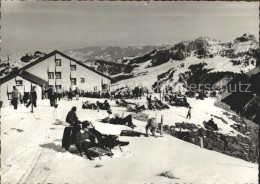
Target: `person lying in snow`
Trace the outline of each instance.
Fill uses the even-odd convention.
[[[144,104],[136,103],[133,105],[128,104],[127,107],[127,111],[132,112],[133,112],[137,113],[142,111],[146,109]]]
[[[148,130],[149,128],[151,132],[154,137],[157,137],[155,131],[156,133],[156,128],[158,128],[158,123],[157,123],[155,118],[151,118],[147,120],[147,124],[145,128],[146,130],[146,135],[148,138]]]
[[[96,110],[97,109],[97,105],[93,103],[88,102],[90,101],[84,101],[86,102],[82,102],[82,108],[85,109],[92,109]]]
[[[121,125],[125,125],[131,127],[133,129],[135,127],[136,127],[132,122],[132,117],[131,115],[125,116],[127,117],[121,118],[120,119],[119,114],[115,114],[114,117],[111,118],[109,122],[111,124]]]
[[[136,127],[133,123],[132,121],[132,117],[133,116],[129,115],[123,118],[119,117],[119,114],[112,115],[112,112],[110,111],[108,111],[109,115],[110,116],[102,120],[102,122],[107,123],[118,125],[125,125],[132,128],[132,130],[135,126]]]
[[[135,103],[128,102],[124,100],[121,98],[118,100],[116,100],[116,103],[118,106],[127,107],[127,105],[131,104],[129,105],[135,105]]]
[[[154,98],[153,102],[151,99],[151,95],[150,98],[147,99],[148,103],[148,109],[151,110],[156,110],[165,109],[169,109],[169,106],[163,103],[161,103],[163,102],[155,97]]]
[[[110,110],[110,105],[107,101],[106,99],[104,102],[105,103],[100,103],[98,100],[97,103],[96,103],[100,110]]]

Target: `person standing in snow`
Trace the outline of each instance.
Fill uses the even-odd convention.
[[[139,93],[139,88],[137,87],[135,87],[133,91],[134,97],[134,99],[138,99]]]
[[[80,92],[78,88],[79,87],[77,87],[74,92],[76,99],[77,100],[79,100],[79,96]]]
[[[70,89],[68,93],[68,101],[71,100],[72,101],[73,96],[73,92],[71,88]]]
[[[16,87],[17,86],[13,86],[12,96],[12,100],[11,103],[14,107],[15,111],[17,108],[18,99],[19,95],[19,92]]]
[[[52,108],[55,104],[54,97],[54,91],[52,85],[50,88],[45,91],[46,94],[47,92],[48,98],[50,101],[50,105]]]
[[[62,89],[58,89],[57,91],[58,97],[59,102],[62,96],[62,91],[63,93]]]
[[[31,103],[32,103],[34,107],[37,107],[36,101],[37,99],[37,94],[35,90],[36,86],[33,86],[33,87],[30,93],[30,100],[26,106],[28,108]]]
[[[187,114],[186,119],[189,119],[187,118],[191,119],[191,105],[190,107],[189,105]]]
[[[141,88],[143,87],[139,87],[139,92],[138,90],[139,94],[140,100],[141,98],[143,89]]]

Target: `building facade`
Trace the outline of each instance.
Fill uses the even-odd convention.
[[[27,65],[20,69],[14,74],[9,75],[0,80],[1,88],[1,100],[4,105],[10,104],[10,93],[12,92],[13,86],[16,86],[19,91],[22,95],[30,91],[31,86],[36,86],[37,92],[38,97],[42,98],[42,92],[46,87],[51,86],[56,90],[60,89],[63,91],[75,90],[77,87],[79,90],[96,92],[101,91],[106,91],[110,90],[110,86],[113,81],[113,79],[93,69],[70,57],[56,50],[43,57]]]

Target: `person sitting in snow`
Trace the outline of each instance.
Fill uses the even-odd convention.
[[[212,117],[208,122],[206,122],[204,121],[203,123],[206,129],[211,129],[215,131],[218,131],[219,129],[217,125],[214,121]]]
[[[89,148],[97,146],[99,142],[98,141],[97,137],[90,131],[89,130],[91,127],[90,123],[84,122],[83,121],[81,130],[79,130],[76,134],[75,144],[80,153],[80,155],[82,150],[84,151],[86,155],[89,160],[93,160],[93,159],[90,155],[88,149]]]
[[[149,105],[152,101],[152,96],[150,95],[149,97],[147,94],[147,101]]]
[[[140,112],[146,109],[144,104],[138,103],[135,104],[136,113],[139,112]]]
[[[100,103],[98,100],[96,103],[100,110],[110,110],[110,106],[108,102],[107,101],[106,99],[104,103]]]
[[[72,111],[69,111],[66,117],[66,122],[73,126],[74,127],[79,127],[79,125],[81,122],[79,121],[77,116],[76,113],[77,108],[74,106],[73,106],[71,110]]]
[[[88,102],[90,101],[84,101],[86,102],[82,102],[82,108],[85,109],[97,109],[97,105],[93,103]]]
[[[151,132],[154,137],[157,137],[155,132],[156,130],[157,127],[158,129],[158,123],[157,123],[155,118],[151,118],[147,120],[147,124],[145,128],[146,130],[146,135],[148,138],[148,130],[149,128]]]
[[[114,147],[119,145],[122,146],[126,146],[130,143],[129,142],[119,141],[119,140],[118,136],[114,135],[109,135],[103,134],[96,130],[92,123],[88,121],[84,121],[83,123],[82,121],[82,126],[81,130],[78,131],[76,135],[75,144],[81,155],[81,151],[83,150],[89,160],[93,160],[89,153],[89,148],[96,147],[98,148],[99,152],[105,153],[107,155],[114,155],[111,151]]]
[[[161,100],[160,100],[155,97],[154,98],[154,103],[156,108],[159,109],[165,109],[165,108],[169,109],[169,106],[165,104],[163,104]]]
[[[106,99],[103,104],[105,109],[105,110],[109,110],[110,109],[110,105],[107,101]]]

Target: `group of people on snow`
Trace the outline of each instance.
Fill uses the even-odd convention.
[[[29,94],[29,95],[28,99],[24,99],[26,98],[20,93],[16,87],[17,86],[13,86],[12,94],[12,98],[11,103],[14,107],[14,110],[16,110],[18,106],[18,102],[23,103],[25,103],[27,108],[30,106],[31,103],[34,107],[37,107],[37,97],[36,86],[33,86]],[[28,100],[29,98],[29,102],[27,102]]]
[[[91,122],[88,121],[80,122],[76,114],[77,107],[76,109],[75,105],[68,113],[66,117],[66,122],[70,124],[70,126],[65,128],[63,138],[62,146],[67,150],[69,149],[69,145],[71,144],[70,140],[73,140],[76,146],[80,153],[81,155],[81,151],[84,151],[86,156],[89,160],[93,160],[93,159],[90,154],[89,149],[89,148],[93,147],[97,147],[101,149],[106,152],[111,145],[111,144],[118,145],[118,144],[125,145],[129,143],[119,141],[115,139],[111,140],[111,136],[102,135],[101,133],[94,129],[94,127]],[[109,123],[114,124],[127,125],[125,126],[135,127],[132,122],[132,118],[130,115],[124,118],[120,118],[116,114],[115,117],[110,119]],[[71,134],[67,134],[66,132],[71,132]],[[112,114],[111,110],[109,112]]]

